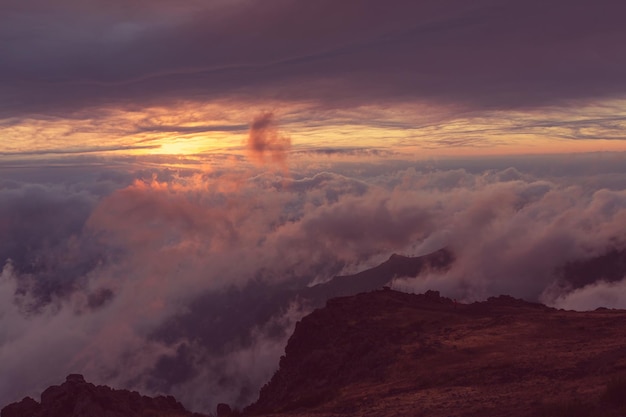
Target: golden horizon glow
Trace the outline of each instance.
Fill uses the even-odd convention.
[[[272,103],[268,106],[245,102],[185,103],[170,106],[150,107],[137,110],[107,109],[91,113],[74,114],[72,118],[32,118],[0,125],[3,146],[0,155],[4,159],[26,155],[103,154],[190,156],[209,153],[243,153],[248,133],[248,124],[261,108],[273,110],[282,133],[291,137],[294,149],[337,148],[360,148],[384,150],[393,153],[430,156],[495,155],[626,151],[626,100],[615,100],[563,108],[548,108],[537,111],[464,112],[457,108],[438,107],[412,103],[392,106],[362,106],[344,110],[328,110],[308,104]]]

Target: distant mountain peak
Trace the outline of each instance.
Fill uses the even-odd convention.
[[[372,268],[350,275],[339,275],[325,283],[316,285],[302,291],[302,296],[320,302],[330,298],[346,296],[379,289],[388,284],[394,279],[405,277],[414,278],[429,270],[437,270],[442,271],[451,267],[455,259],[454,255],[448,248],[443,248],[436,251],[417,257],[408,257],[394,253],[384,262]]]

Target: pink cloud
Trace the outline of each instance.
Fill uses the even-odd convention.
[[[285,169],[286,166],[287,153],[291,146],[291,139],[283,134],[279,133],[278,125],[272,112],[266,112],[255,117],[251,123],[247,143],[248,153],[253,160],[262,164],[268,161],[279,165]]]

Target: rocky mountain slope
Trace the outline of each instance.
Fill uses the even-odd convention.
[[[11,404],[3,408],[0,413],[1,417],[202,417],[202,415],[189,412],[174,398],[170,396],[147,397],[133,391],[111,389],[106,386],[98,386],[86,382],[82,375],[71,373],[63,384],[49,387],[42,393],[40,403],[28,396],[19,402]]]
[[[327,306],[304,318],[298,325],[286,348],[279,370],[261,392],[259,400],[246,410],[246,414],[304,416],[527,416],[618,416],[626,410],[626,312],[606,309],[583,313],[557,310],[503,296],[479,303],[461,305],[432,291],[420,296],[384,290],[330,300]]]

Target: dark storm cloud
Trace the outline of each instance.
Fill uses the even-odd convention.
[[[6,116],[37,112],[54,113],[94,106],[186,99],[203,101],[225,96],[322,101],[334,106],[368,101],[430,99],[445,103],[459,103],[500,108],[535,106],[568,100],[623,95],[626,90],[626,54],[623,47],[626,36],[622,18],[626,5],[618,0],[518,0],[446,1],[366,0],[301,2],[288,0],[244,1],[231,2],[142,2],[81,4],[76,2],[3,2],[0,27],[2,98],[0,114]]]

